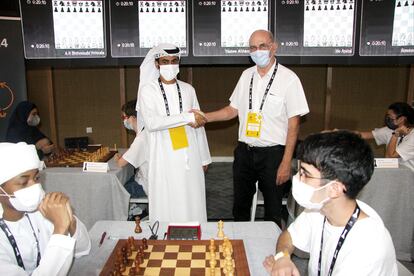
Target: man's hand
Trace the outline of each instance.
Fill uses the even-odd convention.
[[[204,165],[203,167],[202,165],[204,173],[206,173],[208,170],[208,165]]]
[[[291,260],[290,257],[283,257],[275,261],[273,256],[272,255],[267,257],[263,263],[263,265],[268,273],[273,276],[300,276],[299,272],[295,265]]]
[[[45,195],[45,197],[42,201],[39,206],[39,210],[45,218],[52,222],[54,226],[54,234],[60,234],[67,235],[69,227],[73,219],[72,212],[69,203],[69,198],[62,193],[58,192],[53,192]]]
[[[189,111],[193,113],[194,113],[195,121],[195,123],[190,123],[189,125],[194,128],[198,128],[204,126],[207,122],[206,116],[205,115],[202,111],[194,109],[193,109]]]
[[[400,136],[399,137],[408,135],[409,131],[410,133],[410,128],[409,128],[405,126],[402,126],[396,129],[395,130],[396,135]]]
[[[281,185],[290,179],[291,169],[291,163],[282,160],[277,171],[276,184],[277,185]]]

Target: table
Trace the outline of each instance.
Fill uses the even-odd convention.
[[[368,204],[377,211],[391,235],[396,251],[397,259],[407,261],[414,259],[414,172],[410,169],[400,164],[400,168],[376,168],[370,181],[358,195],[358,199]]]
[[[98,275],[119,239],[127,238],[132,235],[137,239],[147,238],[151,235],[148,225],[153,225],[146,221],[141,222],[143,232],[140,234],[134,234],[135,222],[123,221],[98,221],[89,232],[92,244],[90,255],[75,260],[71,269],[68,275]],[[262,263],[266,256],[274,254],[276,242],[281,231],[273,222],[224,222],[224,233],[231,239],[243,239],[251,275],[266,275],[266,271],[262,265]],[[217,223],[211,222],[201,224],[202,234],[201,239],[206,239],[215,238],[217,233]],[[162,238],[167,229],[168,223],[160,223],[158,235]],[[107,233],[106,238],[101,247],[97,247],[103,232]]]
[[[59,191],[68,195],[75,213],[78,217],[86,226],[89,230],[97,220],[126,220],[128,216],[128,207],[130,195],[123,186],[126,181],[133,175],[134,171],[133,167],[129,165],[122,168],[117,167],[114,158],[108,161],[110,170],[106,173],[82,172],[82,168],[47,168],[41,172],[41,182],[46,192]]]

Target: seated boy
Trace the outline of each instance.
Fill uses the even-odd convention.
[[[40,163],[35,146],[21,142],[16,144],[12,143],[0,143],[0,201],[3,211],[2,218],[0,218],[0,275],[66,275],[70,268],[73,258],[89,254],[91,245],[87,230],[82,222],[74,216],[67,196],[59,192],[45,193],[38,181]]]
[[[279,238],[276,247],[277,256],[268,256],[264,262],[264,266],[271,275],[300,275],[290,256],[295,248],[309,253],[308,276],[324,275],[347,276],[352,275],[391,276],[398,275],[395,251],[390,235],[379,216],[371,207],[355,198],[370,179],[374,169],[373,154],[368,144],[357,135],[349,132],[340,131],[312,135],[305,139],[299,148],[297,155],[299,161],[298,174],[293,177],[292,193],[297,203],[306,208]]]

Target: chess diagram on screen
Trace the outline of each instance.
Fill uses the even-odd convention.
[[[409,0],[401,1],[397,0],[395,3],[394,19],[393,23],[392,42],[392,46],[414,46],[414,1],[407,1]]]
[[[353,42],[355,5],[354,0],[306,0],[304,12],[304,37],[303,39],[304,47],[352,47]]]
[[[187,48],[187,10],[186,1],[138,1],[139,5],[139,34],[140,48],[151,48],[161,43],[171,43],[176,45],[181,48]]]
[[[259,29],[268,29],[268,13],[269,9],[267,0],[258,1],[248,0],[244,1],[234,0],[229,1],[221,0],[221,47],[248,47],[249,38],[252,32]]]
[[[54,29],[55,49],[97,49],[104,48],[104,33],[103,35],[104,26],[102,1],[74,1],[63,0],[59,1],[53,1],[53,19]]]

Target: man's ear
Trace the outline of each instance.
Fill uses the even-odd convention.
[[[159,64],[157,60],[155,60],[155,65],[158,70],[159,68]]]
[[[328,188],[328,193],[330,198],[337,198],[345,194],[346,188],[344,184],[338,181],[333,182]]]

